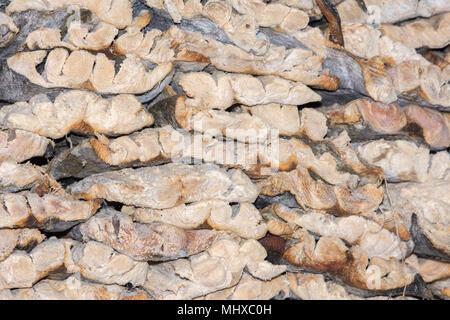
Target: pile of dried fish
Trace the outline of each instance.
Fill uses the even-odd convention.
[[[446,299],[450,299],[450,64],[450,2],[437,0],[206,0],[0,0],[0,257],[0,299]]]

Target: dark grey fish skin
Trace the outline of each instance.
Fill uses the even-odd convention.
[[[101,159],[97,155],[89,142],[89,139],[85,139],[79,144],[71,149],[67,149],[59,153],[53,158],[49,164],[48,169],[49,174],[55,179],[57,180],[69,178],[75,178],[80,179],[95,174],[110,171],[115,171],[125,168],[150,166],[164,164],[170,161],[162,159],[145,162],[136,161],[118,166],[112,166],[106,163]]]
[[[321,96],[322,100],[319,102],[315,102],[316,107],[327,107],[335,104],[344,105],[354,100],[361,98],[367,98],[368,95],[357,90],[357,82],[362,79],[362,74],[356,71],[357,81],[352,80],[352,70],[347,70],[343,73],[339,73],[341,72],[338,66],[332,67],[334,71],[333,75],[337,75],[340,76],[341,82],[341,86],[337,91],[315,90],[315,92]],[[400,94],[396,103],[403,107],[411,104],[415,104],[424,107],[430,108],[439,111],[448,112],[448,107],[444,107],[440,105],[434,105],[428,102],[418,95],[404,94]],[[327,68],[333,64],[332,59],[325,58],[324,68]],[[342,84],[342,81],[347,81],[345,88]],[[361,91],[363,89],[358,87]],[[358,67],[360,71],[359,65]]]
[[[410,234],[415,245],[414,248],[413,253],[420,257],[447,262],[450,262],[450,256],[434,247],[430,240],[426,236],[422,231],[420,226],[418,222],[417,215],[413,213],[411,223]]]
[[[75,226],[85,221],[81,220],[71,221],[62,221],[53,217],[42,224],[38,226],[39,229],[45,232],[49,232],[53,233],[64,232],[69,230]]]
[[[439,148],[433,148],[428,145],[425,141],[421,135],[421,129],[416,126],[412,125],[407,125],[400,131],[396,133],[390,133],[380,132],[372,129],[369,125],[358,122],[359,123],[353,124],[335,124],[329,129],[328,134],[331,136],[336,135],[345,130],[349,136],[351,140],[353,145],[361,143],[365,143],[377,140],[382,139],[390,141],[400,140],[404,140],[412,142],[419,146],[424,145],[431,150],[439,150]]]
[[[72,13],[69,13],[65,10],[58,10],[49,12],[43,11],[36,11],[30,10],[19,13],[13,13],[11,16],[19,31],[7,45],[6,47],[0,48],[0,79],[0,101],[12,103],[19,101],[26,101],[35,95],[40,94],[45,94],[53,98],[62,92],[62,88],[44,88],[38,85],[32,83],[25,77],[13,71],[8,67],[6,59],[21,51],[26,51],[25,41],[28,34],[42,27],[55,28],[60,28],[64,33],[65,23]]]
[[[70,229],[70,230],[67,234],[67,236],[77,241],[82,242],[83,242],[84,238],[83,234],[81,233],[80,228],[81,224],[79,224]]]
[[[70,13],[65,10],[45,11],[39,11],[29,10],[29,11],[13,13],[11,16],[19,31],[8,45],[7,47],[0,49],[0,60],[10,57],[19,51],[25,51],[26,48],[24,44],[28,34],[42,27],[51,28],[58,28],[62,30],[62,37],[64,37],[64,31],[68,29],[65,25],[66,20],[74,13]]]
[[[328,48],[326,54],[327,56],[323,63],[323,69],[329,69],[331,75],[337,76],[340,80],[340,88],[346,89],[350,89],[362,95],[369,96],[364,84],[365,84],[362,71],[360,66],[357,61],[356,61],[345,52],[346,51],[330,48]]]
[[[155,104],[151,106],[148,110],[154,118],[154,127],[163,127],[167,125],[170,125],[175,128],[180,128],[180,126],[176,119],[175,108],[176,102],[179,96],[176,96],[168,98],[159,101]]]
[[[4,11],[7,5],[9,4],[10,0],[0,0],[0,7],[1,11]]]
[[[344,45],[344,40],[342,30],[340,17],[335,5],[332,1],[326,0],[316,0],[316,3],[327,20],[329,24],[330,36],[330,40],[338,44],[343,47]]]
[[[420,274],[416,274],[413,282],[405,287],[398,288],[387,290],[365,290],[350,286],[344,284],[345,288],[348,293],[356,295],[365,298],[380,296],[397,297],[402,296],[409,297],[413,297],[421,299],[433,299],[433,294],[423,279]]]
[[[170,84],[173,78],[175,71],[176,70],[172,70],[164,79],[157,84],[149,91],[143,94],[139,95],[135,95],[139,102],[143,103],[147,103],[154,99],[164,90],[166,86]]]
[[[5,59],[0,61],[0,101],[6,102],[5,104],[18,102],[19,101],[27,101],[37,94],[45,94],[52,99],[66,90],[59,88],[45,88],[32,83],[26,78],[10,69],[7,64]]]
[[[294,37],[288,34],[281,32],[276,31],[270,28],[262,27],[259,28],[261,34],[262,32],[269,40],[271,44],[278,46],[284,46],[287,50],[295,48],[308,49],[302,42],[298,40]]]
[[[285,206],[292,208],[302,208],[297,202],[295,198],[295,196],[288,192],[284,193],[273,197],[260,194],[256,200],[254,204],[256,208],[260,210],[274,203],[279,203]]]
[[[208,36],[226,44],[233,44],[233,42],[226,34],[216,23],[205,17],[201,17],[193,19],[183,18],[179,24],[175,24],[167,11],[151,7],[146,7],[146,10],[150,11],[152,17],[149,25],[145,27],[145,31],[153,29],[158,29],[162,31],[165,31],[174,25],[183,30],[193,32],[199,32],[206,36]]]
[[[186,31],[202,33],[204,35],[212,38],[225,44],[235,44],[228,36],[216,23],[205,17],[199,17],[194,19],[183,18],[181,22],[175,25],[179,28]],[[273,44],[279,46],[284,46],[286,49],[299,48],[307,49],[307,47],[294,37],[285,33],[275,31],[269,28],[260,27],[256,36],[260,38],[266,38]],[[155,8],[147,7],[147,10],[151,11],[152,18],[149,25],[144,29],[147,30],[155,28],[164,31],[174,25],[174,24],[168,12],[164,10]]]
[[[74,177],[77,178],[83,178],[89,175],[110,170],[112,169],[98,157],[87,139],[71,149],[66,149],[55,156],[49,164],[49,172],[52,177],[58,180],[64,178]]]

